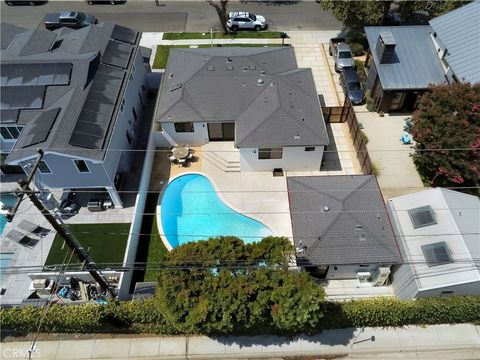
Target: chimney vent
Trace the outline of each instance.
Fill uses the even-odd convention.
[[[379,34],[375,50],[378,57],[380,61],[380,64],[387,64],[392,62],[394,56],[396,43],[395,39],[393,35],[390,31],[383,31],[379,33]]]

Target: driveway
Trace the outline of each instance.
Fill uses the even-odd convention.
[[[379,170],[379,174],[377,178],[385,200],[402,195],[420,191],[424,188],[423,184],[410,155],[413,153],[413,145],[403,145],[400,138],[403,133],[404,121],[408,114],[394,115],[385,114],[382,118],[377,113],[369,112],[363,105],[355,108],[358,120],[364,127],[364,131],[369,140],[367,147],[370,157],[373,163]]]

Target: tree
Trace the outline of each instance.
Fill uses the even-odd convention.
[[[214,7],[218,15],[222,29],[224,34],[228,34],[227,24],[226,26],[228,19],[227,8],[228,0],[222,0],[218,1],[212,0],[206,0],[207,3],[213,7]]]
[[[324,10],[332,10],[334,16],[343,23],[344,27],[352,30],[363,31],[363,26],[376,25],[381,24],[385,22],[387,15],[394,0],[380,1],[382,0],[357,1],[346,1],[326,0],[322,0],[321,5]]]
[[[221,237],[187,244],[176,248],[166,256],[165,264],[167,268],[160,271],[156,296],[159,310],[169,325],[181,332],[194,332],[230,334],[237,333],[299,332],[314,328],[323,317],[323,307],[324,291],[307,274],[289,270],[288,264],[294,254],[294,247],[287,238],[268,237],[259,242],[246,245],[239,239],[234,237]]]
[[[398,11],[405,22],[409,21],[415,13],[422,12],[426,13],[428,17],[435,17],[448,12],[471,1],[446,0],[446,1],[431,0],[421,1],[399,0],[386,0],[348,1],[326,0],[322,0],[321,5],[324,10],[332,10],[334,16],[343,23],[344,27],[351,30],[362,31],[364,26],[381,25],[387,25],[388,21],[388,14],[391,9]]]
[[[421,176],[429,182],[431,186],[475,187],[480,185],[480,84],[471,85],[467,83],[457,83],[450,85],[444,85],[432,86],[429,91],[422,96],[419,102],[418,109],[412,116],[413,127],[410,131],[416,143],[413,159]]]

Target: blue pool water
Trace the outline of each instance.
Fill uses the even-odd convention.
[[[5,206],[10,207],[10,208],[14,206],[16,202],[16,196],[8,194],[0,194],[0,200]],[[5,226],[7,222],[5,217],[4,216],[0,214],[0,235],[1,235]]]
[[[240,238],[246,243],[251,243],[273,234],[270,230],[260,222],[241,214],[229,208],[218,196],[209,180],[204,176],[197,174],[189,174],[178,177],[168,184],[161,201],[161,220],[164,233],[168,241],[173,248],[191,241],[205,240],[211,237],[226,236],[236,236]]]

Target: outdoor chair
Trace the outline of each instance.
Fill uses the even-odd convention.
[[[186,161],[185,157],[184,159],[180,159],[178,160],[178,164],[181,166],[185,165],[187,161]]]
[[[29,248],[31,248],[38,243],[38,239],[33,239],[26,235],[16,230],[11,230],[6,234],[6,238],[13,241],[18,243],[23,246]]]
[[[30,233],[37,235],[41,237],[45,237],[49,232],[50,234],[50,230],[41,226],[35,224],[25,219],[23,219],[18,225],[19,228]]]
[[[173,154],[170,154],[167,156],[169,161],[172,163],[176,163],[177,161],[177,160]]]

